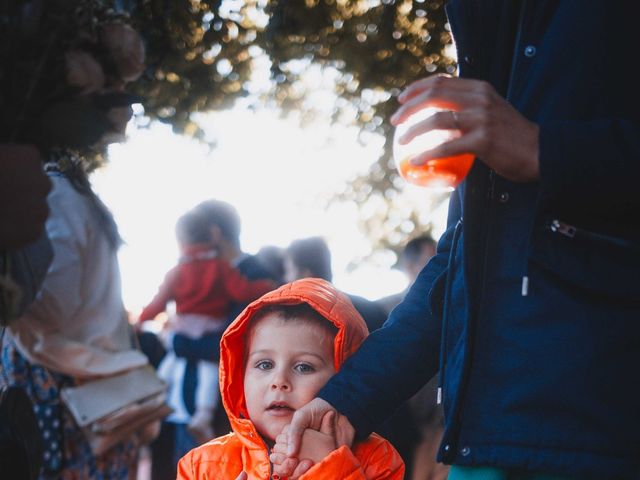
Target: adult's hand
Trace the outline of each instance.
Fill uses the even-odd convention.
[[[402,143],[407,143],[416,136],[434,129],[457,130],[461,131],[461,136],[423,153],[415,157],[411,162],[417,165],[423,164],[430,160],[467,153],[472,153],[500,175],[510,180],[518,182],[529,182],[539,179],[539,127],[534,123],[529,121],[496,92],[491,85],[483,81],[448,77],[443,75],[435,75],[412,83],[398,97],[401,106],[391,118],[392,125],[402,124],[412,114],[426,107],[438,107],[452,110],[437,113],[415,125],[400,139]]]
[[[333,412],[336,414],[335,423],[335,434],[337,446],[347,445],[351,447],[355,434],[355,430],[346,417],[338,413],[333,406],[321,398],[315,398],[306,405],[296,411],[293,416],[292,421],[287,431],[287,455],[280,464],[274,463],[274,472],[281,477],[292,477],[295,471],[298,476],[304,473],[301,469],[297,469],[298,463],[298,455],[300,451],[304,431],[309,428],[320,431],[324,416],[329,412]],[[312,466],[309,464],[306,470]]]
[[[1,144],[0,149],[0,248],[15,249],[36,240],[42,234],[47,216],[49,212],[46,199],[51,188],[51,184],[47,176],[43,173],[41,156],[35,147],[27,145]]]

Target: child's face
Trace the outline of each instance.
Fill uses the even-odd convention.
[[[333,364],[333,335],[321,326],[308,320],[284,320],[277,314],[271,314],[263,318],[252,328],[247,347],[247,362],[245,367],[244,386],[246,404],[250,418],[262,436],[272,441],[280,434],[284,426],[290,423],[294,412],[313,399],[317,393],[335,372]]]

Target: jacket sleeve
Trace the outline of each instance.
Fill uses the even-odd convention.
[[[363,458],[358,459],[350,448],[343,446],[335,450],[319,463],[313,466],[308,472],[301,476],[299,480],[333,480],[337,479],[352,480],[403,480],[405,468],[401,457],[387,441],[382,441]]]
[[[332,377],[318,395],[347,417],[356,430],[359,438],[365,438],[403,402],[419,390],[437,372],[440,344],[441,321],[439,313],[431,311],[429,297],[433,296],[432,303],[442,301],[440,285],[444,283],[450,251],[456,225],[460,217],[460,192],[456,191],[452,196],[449,209],[448,228],[440,240],[436,255],[421,272],[404,299],[391,313],[389,318],[382,328],[370,334],[355,354],[348,359],[337,374]]]
[[[173,297],[173,289],[175,274],[175,270],[173,270],[168,273],[155,296],[149,304],[145,307],[143,309],[140,315],[140,320],[142,321],[151,320],[156,317],[159,313],[164,312],[167,304]]]
[[[248,302],[256,299],[274,288],[274,283],[268,280],[250,280],[243,276],[238,269],[232,267],[224,261],[221,266],[221,274],[224,283],[224,287],[231,299],[237,302]]]

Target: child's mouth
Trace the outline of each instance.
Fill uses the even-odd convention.
[[[267,411],[272,414],[277,416],[282,415],[289,415],[296,410],[291,407],[286,403],[278,402],[274,402],[267,407]]]

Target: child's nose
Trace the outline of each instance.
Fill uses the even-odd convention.
[[[282,373],[275,373],[272,380],[271,385],[271,390],[283,390],[287,391],[290,390],[291,386],[287,376]]]

